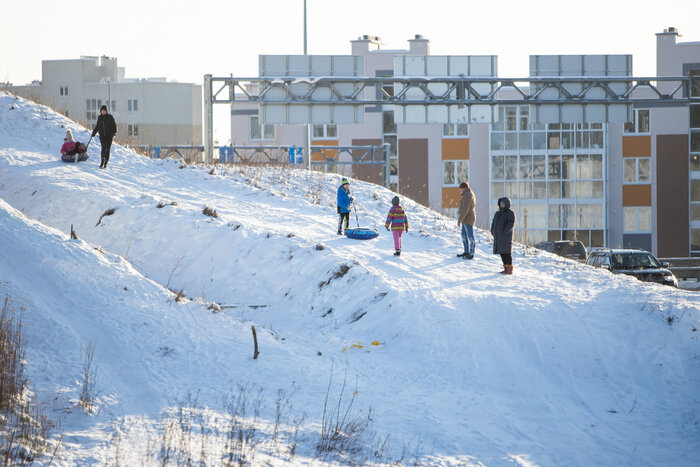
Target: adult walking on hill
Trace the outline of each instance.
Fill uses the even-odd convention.
[[[467,182],[463,182],[459,185],[461,196],[458,211],[458,226],[461,226],[461,232],[464,248],[464,252],[456,256],[466,259],[473,259],[475,250],[475,243],[473,231],[473,227],[476,219],[475,210],[475,196]]]
[[[493,236],[493,250],[494,254],[500,254],[505,269],[499,273],[509,275],[513,274],[512,254],[512,246],[514,227],[516,218],[514,212],[510,209],[511,205],[511,200],[507,197],[503,197],[498,200],[499,211],[494,214],[491,226],[491,232]]]
[[[337,211],[339,215],[338,229],[337,234],[342,236],[343,232],[343,224],[345,229],[347,229],[349,225],[350,206],[353,200],[354,199],[350,196],[349,185],[349,181],[345,178],[343,178],[337,192]]]
[[[117,127],[113,116],[108,113],[107,105],[102,105],[100,109],[100,114],[92,133],[93,138],[98,132],[101,145],[101,163],[100,168],[106,168],[109,161],[112,141],[117,132]]]

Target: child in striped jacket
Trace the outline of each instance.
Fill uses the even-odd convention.
[[[390,230],[390,225],[393,234],[395,249],[394,256],[400,256],[401,250],[401,237],[404,231],[408,232],[408,224],[407,217],[404,210],[399,203],[399,197],[395,196],[392,200],[392,207],[389,212],[385,226],[387,230]]]

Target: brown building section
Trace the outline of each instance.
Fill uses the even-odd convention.
[[[623,136],[622,153],[623,157],[651,157],[651,136]]]
[[[689,255],[688,193],[688,134],[679,135],[658,135],[656,151],[657,157],[657,253],[659,257],[685,257]]]
[[[353,177],[360,180],[381,185],[383,184],[383,175],[384,165],[353,165]],[[377,146],[382,144],[381,139],[352,139],[352,146],[362,146],[373,145]],[[361,157],[364,153],[364,151],[353,151],[353,157]]]
[[[448,160],[469,159],[469,138],[457,138],[455,139],[442,139],[442,160]]]
[[[399,192],[421,204],[428,207],[429,201],[428,178],[428,139],[399,139]]]
[[[337,155],[338,151],[334,150],[329,150],[325,149],[318,152],[312,152],[312,161],[326,161],[326,158],[332,158]],[[324,140],[320,141],[312,141],[311,144],[313,146],[338,146],[338,140]]]
[[[629,207],[636,206],[651,206],[651,185],[623,185],[623,206]]]
[[[457,187],[447,187],[442,189],[442,208],[455,208],[459,207],[460,195],[461,197],[460,189]]]

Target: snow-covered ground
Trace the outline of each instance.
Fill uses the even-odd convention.
[[[62,424],[63,442],[54,465],[157,463],[147,452],[162,441],[154,423],[193,393],[199,406],[217,412],[239,384],[261,395],[260,423],[272,426],[278,389],[289,398],[289,412],[301,420],[298,453],[293,457],[260,454],[254,462],[311,464],[331,373],[336,398],[345,374],[359,410],[373,409],[373,429],[424,456],[423,465],[697,465],[700,448],[700,295],[614,275],[520,245],[514,251],[515,275],[500,276],[500,257],[491,254],[490,234],[477,230],[477,255],[472,262],[454,257],[462,248],[456,223],[409,200],[403,200],[410,224],[401,258],[392,257],[394,243],[382,226],[393,194],[381,187],[351,180],[361,226],[379,228],[380,238],[367,242],[336,236],[335,193],[340,177],[286,168],[225,168],[183,167],[175,160],[149,160],[115,144],[108,170],[99,170],[99,144],[92,142],[87,163],[65,164],[58,155],[66,127],[81,141],[88,141],[90,131],[43,107],[0,93],[0,291],[22,304],[29,349],[27,368],[38,396]],[[100,413],[86,415],[76,406],[81,378],[81,346],[94,341]],[[254,361],[251,325],[255,325],[262,354]],[[183,291],[188,300],[179,304],[169,290]],[[218,219],[202,215],[204,206],[217,209]],[[68,240],[72,224],[80,240]]]

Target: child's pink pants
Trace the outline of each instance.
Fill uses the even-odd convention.
[[[395,248],[395,250],[401,250],[401,237],[404,231],[402,230],[392,230]]]

